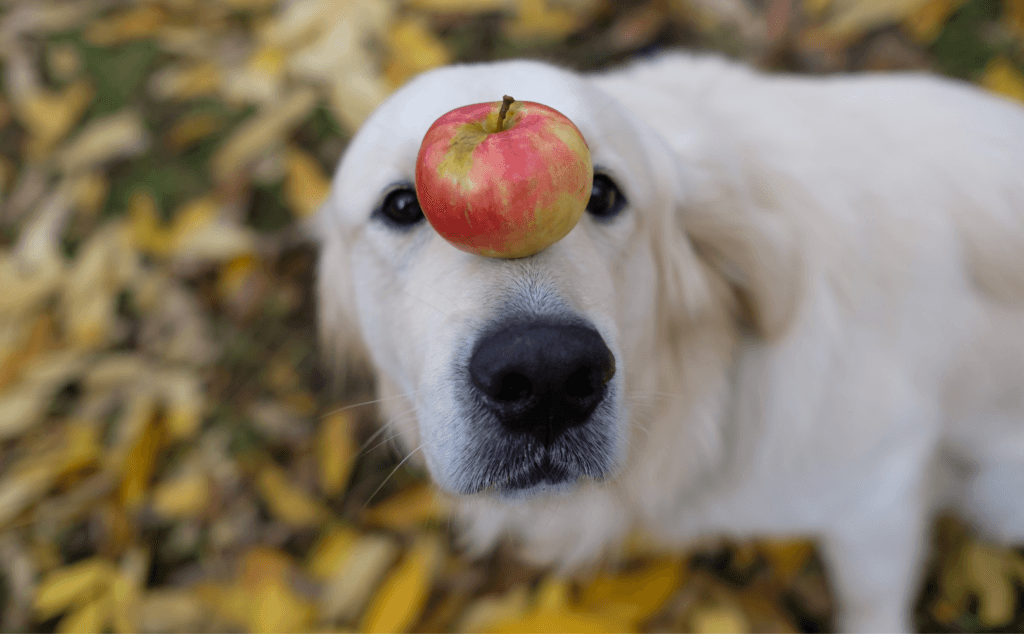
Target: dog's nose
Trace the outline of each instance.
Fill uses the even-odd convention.
[[[576,325],[526,324],[509,327],[485,338],[477,346],[470,360],[469,369],[472,381],[483,395],[486,405],[510,431],[531,433],[547,445],[569,428],[584,423],[605,395],[608,383],[615,373],[615,360],[600,334],[592,328]]]

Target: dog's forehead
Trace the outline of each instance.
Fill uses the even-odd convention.
[[[533,101],[547,105],[563,113],[579,127],[585,138],[596,124],[593,113],[603,110],[598,102],[603,96],[578,75],[540,62],[515,61],[447,67],[423,74],[396,92],[370,116],[350,144],[336,178],[335,190],[345,198],[341,207],[354,215],[362,215],[365,208],[379,196],[382,189],[412,179],[419,146],[428,128],[441,115],[458,107],[481,102],[499,102],[507,94],[521,101]]]

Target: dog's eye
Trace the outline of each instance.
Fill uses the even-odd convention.
[[[380,209],[380,213],[390,222],[403,227],[413,225],[424,219],[415,191],[410,188],[401,188],[391,192],[386,196]]]
[[[587,207],[587,212],[599,219],[609,219],[617,215],[627,203],[625,198],[615,183],[605,174],[595,174],[593,180],[592,191]]]

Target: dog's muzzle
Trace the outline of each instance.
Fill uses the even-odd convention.
[[[545,446],[549,446],[568,429],[584,424],[605,397],[608,384],[615,372],[615,359],[599,333],[592,328],[575,324],[527,323],[509,326],[484,338],[477,344],[469,363],[470,377],[484,404],[511,434],[531,434]]]

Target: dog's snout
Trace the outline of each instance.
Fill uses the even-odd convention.
[[[584,423],[605,395],[608,384],[615,372],[615,359],[600,335],[595,329],[578,325],[527,324],[508,327],[481,340],[471,358],[469,368],[472,381],[484,397],[486,405],[510,431],[532,433],[547,445],[568,428]]]

